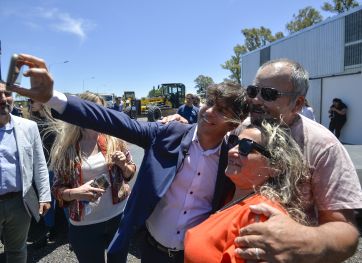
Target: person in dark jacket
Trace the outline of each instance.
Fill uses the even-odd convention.
[[[345,124],[347,120],[347,108],[346,104],[343,103],[341,99],[337,98],[334,98],[331,106],[329,110],[329,116],[330,120],[329,129],[338,139],[340,136],[341,130]]]

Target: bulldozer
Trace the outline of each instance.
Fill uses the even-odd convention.
[[[150,123],[158,120],[165,116],[176,113],[178,107],[184,103],[185,99],[185,85],[181,83],[166,83],[158,85],[157,89],[154,89],[154,97],[148,98],[142,98],[140,102],[141,112],[142,115],[147,116],[147,119]]]

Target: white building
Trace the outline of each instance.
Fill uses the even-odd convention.
[[[342,130],[340,140],[346,143],[353,144],[362,144],[362,31],[362,7],[358,7],[350,11],[328,19],[320,23],[293,34],[254,51],[248,53],[243,56],[241,64],[242,72],[242,84],[246,86],[252,83],[255,76],[256,72],[260,65],[269,60],[279,58],[288,58],[299,62],[307,69],[310,75],[310,88],[307,95],[308,100],[314,108],[317,121],[327,127],[329,123],[328,111],[334,97],[339,98],[348,106],[347,122]]]

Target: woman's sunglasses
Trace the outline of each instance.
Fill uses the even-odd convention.
[[[266,157],[271,159],[271,155],[270,153],[266,148],[252,140],[246,138],[240,139],[235,135],[230,135],[229,140],[229,142],[230,148],[234,147],[238,144],[238,151],[240,155],[246,156],[254,150],[258,151],[260,153]]]
[[[262,98],[266,101],[274,101],[278,98],[282,96],[291,96],[296,94],[296,92],[281,92],[275,89],[276,88],[266,87],[260,87],[253,85],[249,85],[246,90],[249,98],[255,98],[258,94],[260,92]]]

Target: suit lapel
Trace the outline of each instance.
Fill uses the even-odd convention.
[[[16,143],[17,150],[18,152],[19,160],[20,174],[21,172],[22,182],[24,186],[24,184],[23,167],[23,150],[22,146],[25,145],[23,130],[21,127],[19,122],[17,118],[13,116],[11,116],[12,119],[14,123],[14,131]]]
[[[212,211],[214,212],[216,211],[224,205],[225,200],[230,192],[233,188],[234,187],[232,183],[229,178],[225,176],[225,170],[227,165],[227,161],[228,147],[225,139],[223,139],[222,145],[221,147],[220,156],[217,175],[217,179],[216,181],[214,194],[212,204]]]
[[[194,136],[195,130],[197,125],[195,124],[184,134],[182,139],[181,141],[179,153],[178,157],[176,173],[177,173],[181,166],[185,158],[190,146],[192,142],[193,134]]]

